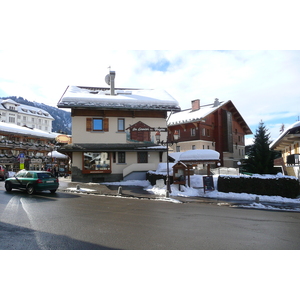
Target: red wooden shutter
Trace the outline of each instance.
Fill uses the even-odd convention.
[[[86,131],[92,131],[92,118],[86,118]]]
[[[109,118],[104,118],[103,121],[103,130],[107,132],[109,131]]]

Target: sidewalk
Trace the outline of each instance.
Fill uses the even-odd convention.
[[[105,185],[98,183],[92,183],[72,182],[70,177],[65,178],[63,177],[59,177],[59,191],[68,192],[91,194],[113,196],[120,196],[127,197],[155,199],[159,197],[146,191],[140,186],[125,186],[123,185],[119,187],[118,185]]]
[[[162,199],[162,197],[148,192],[141,186],[124,185],[120,186],[116,185],[105,185],[98,183],[92,183],[72,182],[70,176],[66,178],[59,176],[59,186],[58,190],[62,192],[77,193],[91,194],[95,195],[116,196],[128,197],[142,199]],[[195,197],[191,197],[187,198],[183,197],[175,197],[171,196],[170,198],[177,200],[183,203],[197,203],[215,203],[220,202],[216,199],[214,199]]]

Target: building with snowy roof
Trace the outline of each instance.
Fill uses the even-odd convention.
[[[24,164],[23,168],[38,170],[45,166],[49,162],[48,153],[54,149],[54,141],[59,134],[58,133],[48,132],[35,128],[30,128],[10,123],[0,122],[0,164],[5,166],[8,170],[17,171],[20,169],[20,157],[24,158]]]
[[[300,178],[300,168],[299,170],[300,164],[300,121],[297,121],[289,127],[282,132],[278,138],[273,141],[270,145],[270,149],[280,151],[283,158],[275,160],[274,166],[281,166],[286,174],[286,175],[293,176]]]
[[[61,147],[58,151],[68,155],[72,160],[72,180],[82,182],[116,181],[130,179],[145,179],[147,170],[156,170],[158,163],[166,160],[166,147],[157,145],[155,141],[155,132],[160,131],[163,137],[167,138],[167,127],[166,120],[168,111],[180,111],[179,103],[164,90],[144,89],[114,88],[115,72],[110,71],[109,78],[110,87],[97,87],[69,86],[64,93],[58,103],[58,108],[70,108],[72,119],[72,143]]]
[[[234,105],[231,100],[221,102],[216,98],[214,103],[202,106],[199,99],[191,101],[191,108],[171,114],[168,123],[169,134],[171,139],[175,132],[180,135],[178,141],[173,147],[174,152],[184,152],[190,150],[211,149],[220,153],[220,164],[224,167],[237,167],[237,163],[245,157],[245,135],[252,134],[251,130],[239,112]]]
[[[52,122],[54,119],[48,112],[39,108],[31,106],[20,104],[11,99],[5,99],[0,102],[0,121],[11,124],[15,124],[21,126],[26,126],[30,128],[36,128],[48,132],[52,132]]]

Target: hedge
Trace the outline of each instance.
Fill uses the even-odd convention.
[[[278,196],[290,198],[297,198],[300,193],[300,188],[299,181],[295,178],[284,177],[266,178],[266,179],[258,177],[239,177],[223,176],[219,176],[218,181],[218,191],[227,193],[231,192],[236,193],[244,193],[262,195],[274,196]]]

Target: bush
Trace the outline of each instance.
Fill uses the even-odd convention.
[[[290,198],[297,198],[300,193],[300,187],[299,182],[296,178],[282,177],[266,178],[266,179],[259,177],[237,177],[223,176],[219,176],[218,181],[218,191],[227,193],[231,192],[236,193],[244,193],[262,195],[274,196],[278,196]]]

